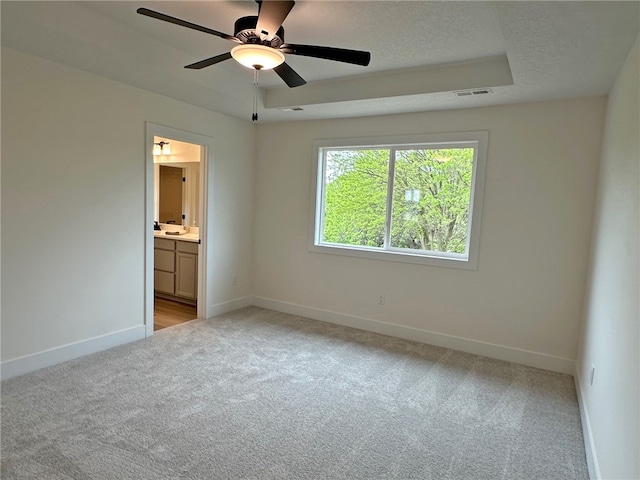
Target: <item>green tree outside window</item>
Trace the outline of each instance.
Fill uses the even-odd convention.
[[[322,242],[373,248],[384,248],[387,218],[392,219],[388,245],[393,248],[454,253],[466,253],[467,237],[474,155],[474,148],[405,148],[399,149],[329,149],[325,151],[325,181]],[[390,168],[393,168],[392,189],[392,201],[387,203],[389,175]]]

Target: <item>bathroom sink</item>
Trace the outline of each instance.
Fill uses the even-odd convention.
[[[165,224],[160,224],[160,229],[162,233],[167,234],[171,233],[172,234],[176,233],[180,235],[186,234],[187,233],[185,227],[181,225]]]
[[[183,226],[179,225],[161,225],[161,231],[154,230],[154,237],[160,237],[164,238],[181,240],[193,242],[199,242],[199,233],[193,232],[195,233],[188,232]]]

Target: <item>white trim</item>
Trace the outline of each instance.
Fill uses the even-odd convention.
[[[0,378],[4,380],[81,357],[87,355],[108,349],[116,346],[145,338],[145,325],[140,325],[122,330],[94,337],[35,353],[4,361],[0,365]]]
[[[197,317],[203,319],[210,315],[206,300],[208,275],[207,266],[207,249],[209,186],[209,168],[213,161],[213,138],[200,134],[181,130],[149,122],[145,122],[146,133],[145,138],[146,145],[145,166],[146,177],[145,192],[145,290],[145,314],[146,336],[152,336],[154,332],[153,319],[153,261],[153,232],[152,227],[154,219],[154,167],[153,152],[154,136],[174,139],[178,141],[199,145],[201,154],[200,163],[200,183],[199,194],[200,209],[198,222],[200,239],[200,247],[198,251],[198,288]]]
[[[589,475],[590,480],[599,480],[602,478],[599,467],[594,439],[592,431],[590,419],[580,379],[580,370],[577,363],[574,374],[574,380],[578,401],[581,419],[585,449]]]
[[[222,303],[211,305],[209,318],[224,314],[236,310],[254,305],[252,301],[253,297],[249,296],[245,296],[239,298],[228,301]]]
[[[313,145],[312,179],[310,209],[309,244],[308,251],[317,253],[341,255],[380,260],[444,267],[473,270],[477,269],[485,178],[489,131],[469,131],[412,135],[314,140]],[[453,147],[467,144],[475,149],[469,207],[469,223],[467,235],[467,251],[465,255],[392,248],[378,249],[348,245],[322,243],[323,230],[322,213],[325,191],[325,171],[324,150],[342,147],[355,149],[372,147],[394,149],[398,147],[421,147],[436,143],[440,148]],[[385,246],[389,238],[390,213],[386,217]],[[391,212],[390,207],[392,199],[387,194],[387,212]],[[391,189],[392,163],[391,161],[388,188]]]
[[[431,257],[424,254],[413,253],[409,251],[386,250],[374,251],[373,249],[363,248],[357,246],[333,244],[323,244],[309,246],[309,251],[313,253],[320,253],[338,255],[378,260],[424,265],[472,270],[477,270],[477,262],[463,257],[459,258],[455,258],[453,253],[450,257],[443,253],[439,253],[433,252]]]
[[[264,308],[358,329],[460,351],[538,368],[566,374],[573,374],[575,369],[575,362],[571,359],[535,352],[454,336],[408,327],[326,310],[270,299],[254,295],[252,304]]]
[[[211,306],[209,318],[252,305],[316,320],[437,346],[567,374],[573,374],[577,382],[578,377],[574,361],[570,359],[473,340],[379,321],[257,296],[246,296]],[[120,345],[145,338],[145,326],[141,325],[123,330],[5,361],[0,364],[0,376],[2,380],[10,378]],[[576,383],[582,418],[591,479],[600,479],[598,465],[588,416],[579,384]]]
[[[4,380],[35,371],[43,368],[52,366],[87,355],[99,352],[116,346],[143,339],[147,337],[145,324],[87,339],[35,353],[12,359],[0,363],[0,379]],[[251,295],[239,298],[211,306],[211,317],[224,314],[253,304]]]
[[[145,211],[144,232],[144,315],[145,333],[147,337],[153,335],[154,327],[153,321],[154,313],[154,298],[153,293],[154,283],[154,245],[153,230],[149,231],[152,227],[154,220],[154,210],[157,205],[155,201],[157,190],[155,186],[155,179],[159,178],[159,166],[154,165],[153,154],[154,137],[155,133],[152,129],[150,124],[145,124],[145,162],[144,166],[145,176],[145,188],[144,205]],[[155,171],[158,171],[157,177]]]

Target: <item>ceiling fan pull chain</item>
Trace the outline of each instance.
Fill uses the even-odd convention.
[[[257,107],[258,103],[258,94],[259,74],[259,70],[258,68],[254,68],[254,89],[253,104],[253,108],[252,121],[257,121],[258,119]]]

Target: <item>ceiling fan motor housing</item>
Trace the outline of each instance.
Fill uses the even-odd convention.
[[[245,16],[236,20],[234,27],[234,36],[240,40],[243,44],[261,44],[273,48],[279,48],[284,42],[284,29],[281,25],[276,34],[270,41],[261,39],[259,32],[256,31],[258,16]]]

